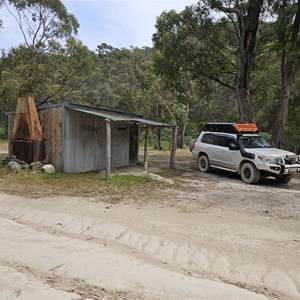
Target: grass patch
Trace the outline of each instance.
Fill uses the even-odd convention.
[[[8,147],[8,143],[7,140],[1,140],[0,138],[0,148],[5,149],[9,148]]]
[[[142,176],[124,175],[114,175],[109,179],[107,180],[101,177],[99,173],[92,172],[86,173],[65,173],[57,172],[53,174],[39,173],[34,173],[29,170],[23,170],[17,173],[14,173],[6,169],[3,163],[4,155],[0,155],[1,160],[0,175],[0,191],[6,193],[35,197],[52,196],[64,195],[71,196],[94,196],[100,193],[115,194],[126,194],[137,193],[140,191],[150,190],[156,187],[161,187],[162,183]]]
[[[127,188],[132,186],[141,185],[152,183],[153,183],[153,180],[149,178],[140,176],[128,175],[121,175],[115,174],[117,175],[114,175],[106,182],[110,185],[118,186],[119,187],[123,187]]]

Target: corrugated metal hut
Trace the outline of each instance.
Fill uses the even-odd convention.
[[[43,131],[45,142],[45,152],[46,156],[45,160],[52,163],[56,169],[65,172],[83,172],[95,170],[107,170],[107,176],[110,176],[110,168],[132,165],[136,164],[138,160],[139,150],[139,138],[141,126],[145,128],[145,147],[144,158],[145,170],[148,170],[148,135],[149,127],[173,127],[173,149],[171,153],[171,167],[174,167],[175,152],[176,146],[176,128],[172,125],[146,120],[142,116],[98,108],[67,103],[58,104],[38,107],[38,114]],[[8,117],[9,139],[9,153],[12,154],[12,136],[16,112],[7,113]]]

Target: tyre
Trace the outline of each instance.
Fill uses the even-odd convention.
[[[292,179],[292,175],[290,174],[285,174],[287,175],[283,175],[276,177],[275,178],[276,182],[279,183],[287,183]]]
[[[254,184],[258,182],[260,178],[260,171],[251,163],[244,163],[241,168],[241,177],[244,182],[250,184]]]
[[[202,172],[206,173],[210,171],[211,169],[209,160],[207,156],[205,155],[201,155],[198,159],[197,163],[198,165],[199,170]]]

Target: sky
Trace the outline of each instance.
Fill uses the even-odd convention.
[[[135,46],[135,47],[152,46],[151,36],[155,31],[156,18],[164,11],[174,10],[181,11],[188,5],[196,4],[197,0],[62,0],[69,13],[73,13],[79,22],[80,26],[77,38],[83,42],[91,50],[95,50],[100,43],[107,43],[117,48]],[[9,14],[2,8],[0,11],[0,19],[2,19],[4,28],[0,29],[0,49],[8,49],[23,42],[21,34],[16,23]]]

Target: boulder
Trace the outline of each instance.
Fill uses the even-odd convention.
[[[56,173],[55,172],[55,168],[54,166],[50,164],[47,164],[43,166],[42,169],[45,173],[50,174]]]
[[[19,162],[14,161],[10,161],[9,163],[8,161],[7,167],[14,172],[19,172],[22,168],[21,164],[17,163]]]
[[[41,161],[36,161],[38,162],[32,162],[29,166],[32,170],[34,172],[42,171],[42,169],[44,165]]]

